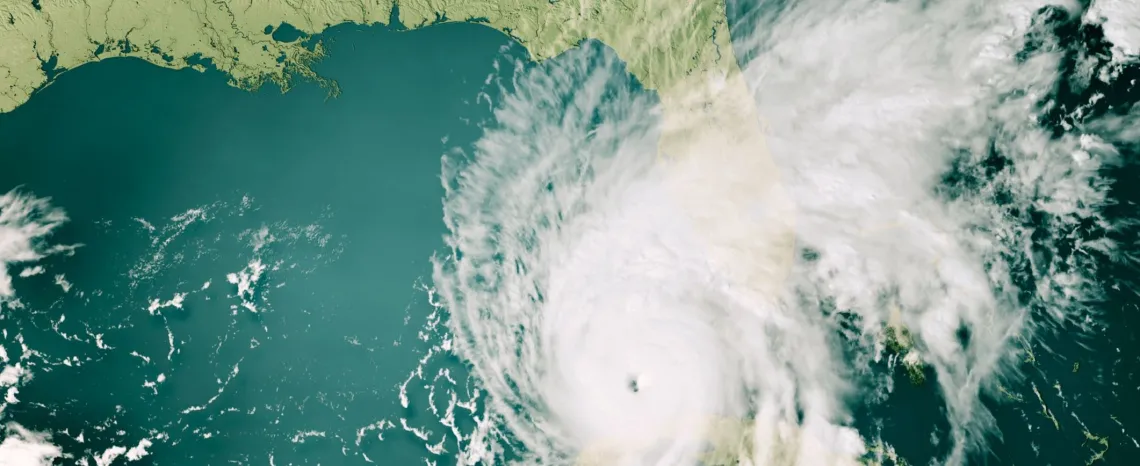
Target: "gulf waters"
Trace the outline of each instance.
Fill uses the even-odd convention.
[[[253,93],[229,87],[221,72],[169,71],[134,59],[114,59],[69,71],[14,112],[0,116],[0,153],[4,154],[0,192],[19,187],[65,210],[71,219],[51,240],[58,244],[83,244],[73,256],[54,256],[15,284],[28,315],[0,320],[0,327],[44,354],[43,363],[27,363],[34,376],[5,415],[36,431],[55,432],[52,441],[75,456],[96,456],[111,446],[133,447],[144,438],[154,442],[142,464],[319,464],[362,463],[366,455],[385,464],[416,464],[431,456],[415,433],[396,428],[380,442],[377,434],[405,417],[413,426],[425,406],[414,396],[408,409],[400,406],[399,389],[430,345],[417,334],[433,311],[423,286],[430,277],[430,256],[442,246],[440,158],[447,149],[472,143],[480,133],[477,123],[491,116],[488,101],[476,102],[498,57],[524,54],[502,34],[480,25],[449,24],[403,33],[383,27],[339,26],[322,35],[330,54],[315,70],[338,83],[343,95],[333,99],[314,83],[300,82],[285,95],[271,85]],[[9,354],[20,355],[19,345],[8,339]]]
[[[34,376],[4,413],[32,430],[55,433],[51,440],[78,459],[148,440],[150,454],[133,464],[424,464],[425,460],[452,465],[458,446],[444,419],[453,392],[462,400],[474,398],[462,364],[442,354],[421,362],[444,338],[433,326],[441,317],[429,302],[430,256],[443,247],[441,154],[474,143],[491,114],[487,76],[510,77],[494,64],[524,57],[523,49],[489,27],[451,23],[403,33],[383,27],[340,26],[322,35],[330,53],[315,70],[338,83],[343,95],[329,100],[325,89],[303,81],[285,95],[270,86],[254,94],[227,86],[221,72],[168,71],[133,59],[116,59],[71,70],[14,112],[0,116],[0,193],[19,186],[65,210],[71,219],[51,240],[56,244],[84,244],[72,255],[56,255],[42,262],[43,270],[15,268],[16,284],[25,315],[0,319],[8,355],[20,355],[22,343],[42,353],[27,363]],[[1008,397],[991,401],[1003,435],[977,463],[1010,464],[1129,464],[1140,449],[1130,429],[1136,424],[1136,298],[1129,288],[1131,268],[1105,269],[1106,281],[1120,283],[1105,303],[1103,338],[1078,340],[1062,331],[1026,348],[1025,380],[1008,381]],[[933,384],[913,384],[901,370],[889,402],[857,407],[863,434],[879,433],[914,465],[944,454],[946,425],[929,426],[945,410]],[[1119,183],[1120,216],[1131,216],[1136,195]],[[459,431],[471,432],[471,415],[454,415]],[[1126,164],[1119,179],[1136,176]]]

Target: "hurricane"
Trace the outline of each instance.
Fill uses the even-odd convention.
[[[1019,363],[1027,346],[1057,332],[1092,332],[1106,285],[1097,272],[1108,264],[1129,263],[1116,238],[1129,224],[1104,212],[1113,205],[1111,169],[1122,163],[1119,147],[1138,130],[1130,108],[1106,110],[1096,86],[1113,81],[1129,58],[1120,27],[1113,51],[1075,46],[1060,34],[1069,28],[1110,26],[1088,3],[1027,0],[788,0],[741,6],[732,39],[766,139],[745,157],[730,156],[714,145],[682,158],[660,151],[661,102],[634,82],[612,51],[591,41],[561,57],[531,67],[518,62],[492,102],[496,115],[472,150],[452,152],[442,161],[448,251],[435,256],[431,290],[446,318],[448,348],[471,367],[486,409],[460,457],[462,463],[823,465],[883,461],[872,406],[889,405],[899,371],[936,389],[942,419],[931,420],[941,449],[937,464],[967,465],[1001,437],[989,401],[1024,376]]]

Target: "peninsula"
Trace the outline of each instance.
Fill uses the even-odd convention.
[[[207,63],[227,75],[232,86],[252,90],[272,82],[287,91],[295,78],[328,83],[310,67],[325,54],[318,34],[338,24],[391,25],[396,21],[410,30],[448,22],[473,22],[501,31],[525,47],[534,61],[549,60],[591,38],[610,47],[644,88],[656,91],[661,103],[662,126],[657,150],[669,175],[664,191],[707,241],[710,263],[750,294],[776,296],[790,269],[793,253],[792,229],[793,205],[779,182],[778,169],[768,153],[755,100],[738,65],[730,39],[724,0],[0,0],[0,114],[18,108],[59,74],[83,65],[116,57],[134,57],[165,68],[205,70]],[[815,439],[789,439],[777,423],[729,422],[709,426],[710,442],[716,447],[707,464],[728,464],[744,451],[760,464],[824,463],[827,449]],[[286,28],[293,34],[274,34]]]

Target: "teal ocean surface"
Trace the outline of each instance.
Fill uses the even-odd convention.
[[[0,191],[19,187],[65,209],[70,220],[51,238],[54,244],[84,244],[71,255],[55,255],[41,264],[47,272],[16,279],[21,301],[31,315],[0,320],[9,355],[21,353],[14,337],[45,354],[43,362],[28,364],[35,377],[4,414],[35,430],[67,433],[51,439],[68,452],[98,454],[111,447],[151,439],[154,464],[337,464],[370,456],[391,464],[417,464],[430,455],[414,433],[397,428],[380,444],[378,430],[404,418],[414,426],[427,401],[415,397],[407,409],[400,405],[399,389],[433,343],[421,330],[434,310],[427,300],[431,255],[442,247],[440,156],[450,148],[472,143],[491,109],[478,101],[498,57],[523,53],[499,32],[477,25],[446,25],[413,32],[395,32],[385,28],[337,27],[323,36],[331,54],[316,69],[339,84],[344,97],[328,99],[326,90],[305,82],[284,95],[269,87],[253,94],[227,86],[220,72],[168,71],[132,59],[112,60],[68,72],[18,110],[0,117],[0,153],[4,154]]]
[[[131,59],[112,59],[69,71],[0,121],[0,256],[15,290],[8,301],[0,281],[0,436],[0,453],[39,444],[56,465],[330,465],[577,464],[583,450],[650,432],[690,432],[691,426],[662,426],[685,408],[779,431],[765,466],[810,466],[810,454],[854,451],[844,434],[857,431],[862,464],[1134,465],[1140,458],[1140,301],[1136,294],[1140,153],[1131,106],[1140,100],[1140,61],[1116,63],[1100,26],[1050,6],[1030,10],[1035,27],[1005,60],[976,64],[976,76],[959,77],[944,59],[983,42],[1005,44],[973,16],[949,7],[940,17],[908,2],[837,2],[833,11],[810,2],[729,1],[736,50],[771,134],[771,153],[797,206],[796,253],[786,297],[740,295],[692,242],[688,222],[661,188],[733,171],[697,162],[684,174],[657,159],[658,95],[642,88],[612,51],[591,40],[550,62],[530,63],[522,47],[484,25],[445,24],[414,31],[340,25],[321,35],[329,54],[314,69],[340,86],[339,98],[311,82],[250,92],[228,87],[221,72],[170,71]],[[623,464],[671,464],[664,445],[632,442]],[[707,222],[744,217],[716,199],[691,199]],[[732,432],[736,454],[761,449],[752,426]],[[969,3],[1002,18],[1009,1]],[[903,318],[909,334],[883,332]]]

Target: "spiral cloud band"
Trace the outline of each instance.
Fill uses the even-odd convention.
[[[1112,254],[1112,241],[1082,236],[1075,225],[1102,224],[1108,182],[1101,171],[1115,161],[1114,136],[1132,128],[1124,117],[1070,126],[1060,132],[1043,123],[1047,98],[1060,81],[1062,53],[1049,45],[1048,15],[1076,15],[1079,5],[1035,0],[955,1],[806,0],[764,3],[746,16],[735,44],[743,52],[745,77],[767,126],[767,147],[742,155],[711,145],[694,157],[672,158],[656,150],[661,125],[653,96],[636,88],[611,52],[592,44],[534,68],[520,67],[496,108],[497,125],[489,128],[473,152],[445,158],[446,217],[452,254],[435,259],[434,281],[460,356],[470,364],[487,396],[487,420],[469,447],[469,460],[502,453],[508,446],[521,447],[524,464],[734,464],[779,465],[858,464],[876,434],[855,407],[889,397],[896,365],[937,386],[945,406],[946,464],[963,464],[994,432],[993,418],[982,401],[1001,381],[1016,378],[1017,343],[1058,325],[1080,323],[1095,316],[1085,304],[1099,295],[1093,256]],[[747,189],[758,172],[749,154],[771,154],[780,182],[770,189]]]

